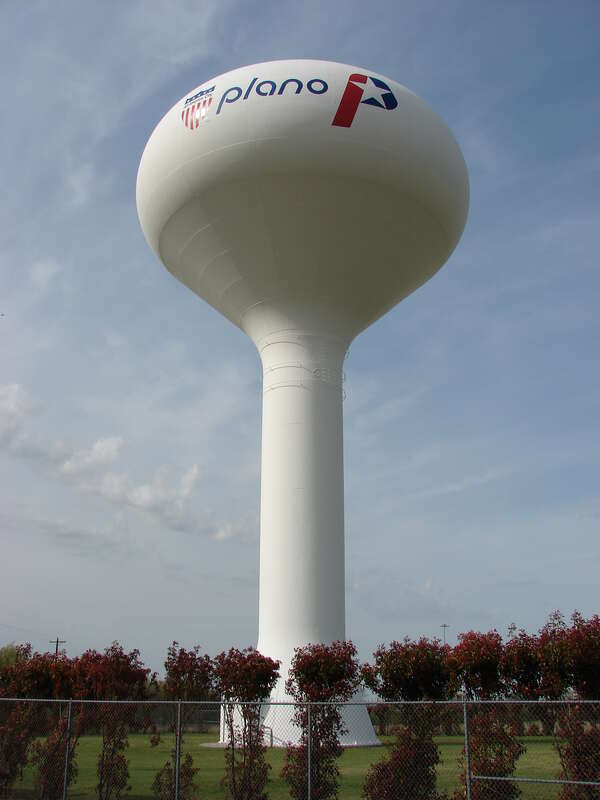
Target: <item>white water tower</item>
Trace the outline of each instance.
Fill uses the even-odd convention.
[[[358,334],[435,274],[455,249],[466,222],[469,193],[468,176],[462,153],[447,126],[425,103],[400,84],[367,70],[333,62],[299,60],[262,63],[238,69],[205,82],[182,98],[158,123],[143,153],[137,179],[137,208],[143,232],[154,252],[171,273],[246,333],[256,346],[263,364],[263,398],[260,550],[259,651],[282,661],[282,675],[286,674],[295,646],[345,639],[342,365],[349,345]],[[376,741],[365,711],[364,718],[347,717],[347,742],[367,743]],[[285,699],[282,679],[273,699]]]

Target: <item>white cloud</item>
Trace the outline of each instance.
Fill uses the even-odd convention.
[[[134,509],[160,525],[165,525],[175,531],[211,536],[219,542],[228,539],[244,529],[235,523],[216,523],[210,510],[193,508],[192,503],[200,472],[196,463],[183,473],[178,481],[169,481],[167,467],[158,467],[151,482],[136,483],[127,472],[104,471],[104,467],[119,460],[124,440],[119,435],[96,439],[90,447],[77,450],[58,440],[45,440],[28,430],[28,416],[36,406],[23,386],[19,384],[0,386],[0,443],[11,456],[30,460],[42,467],[50,478],[65,480],[77,490],[97,495],[114,505]]]
[[[188,513],[188,501],[192,494],[198,474],[198,468],[195,464],[182,476],[179,486],[171,487],[166,486],[163,469],[158,471],[152,483],[135,486],[129,490],[125,489],[118,499],[135,508],[148,512],[175,529],[190,532],[198,530],[198,521]]]
[[[115,461],[119,456],[123,441],[121,437],[115,436],[107,438],[99,439],[89,449],[78,452],[64,462],[60,470],[66,474],[74,475],[105,464]]]

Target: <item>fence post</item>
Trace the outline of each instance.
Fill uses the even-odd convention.
[[[63,792],[62,796],[63,800],[66,800],[67,795],[70,760],[70,743],[71,735],[72,713],[72,700],[69,700],[68,707],[66,737],[65,764],[63,784]]]
[[[174,800],[179,800],[180,763],[181,747],[181,729],[182,725],[181,714],[181,700],[179,700],[177,704],[176,742],[175,755],[175,795]]]
[[[471,800],[471,776],[470,753],[469,733],[468,724],[468,716],[466,699],[463,695],[463,710],[464,726],[465,748],[465,764],[466,792],[467,800]]]
[[[311,703],[308,701],[307,718],[307,792],[307,800],[311,800]]]

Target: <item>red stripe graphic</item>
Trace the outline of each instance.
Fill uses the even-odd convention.
[[[341,100],[332,124],[333,126],[350,127],[354,118],[362,97],[364,89],[356,84],[366,84],[368,76],[354,73],[350,75],[346,88]]]

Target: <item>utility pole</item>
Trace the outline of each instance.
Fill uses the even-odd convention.
[[[49,643],[51,644],[55,644],[55,657],[58,657],[58,654],[59,644],[65,644],[67,640],[60,640],[57,636],[56,640],[50,640]]]
[[[440,626],[443,630],[443,641],[444,647],[446,644],[446,629],[451,626],[447,625],[449,624],[444,623]]]

